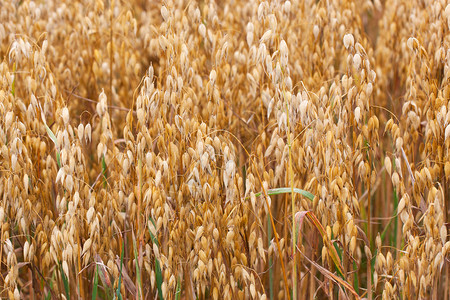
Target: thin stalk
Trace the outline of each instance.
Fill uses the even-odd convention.
[[[113,66],[113,62],[114,64],[113,55],[113,13],[115,1],[113,0],[111,0],[110,5],[110,74],[109,79],[110,91],[109,102],[109,106],[111,106],[112,102],[112,90]]]
[[[14,98],[15,96],[15,89],[16,75],[17,77],[16,70],[16,64],[14,61],[13,68],[13,73],[14,75],[12,84],[11,89],[11,93],[13,96]]]
[[[450,191],[448,187],[447,177],[445,175],[445,171],[444,166],[443,164],[443,169],[442,171],[444,175],[443,177],[444,197],[443,202],[444,222],[448,224],[448,217],[447,215],[448,211],[448,207],[446,199],[447,198],[448,200],[449,196],[449,191]],[[449,284],[450,276],[450,268],[448,263],[445,264],[444,273],[445,280],[444,283],[444,294],[448,300],[450,300],[450,294],[449,290],[450,282]]]
[[[400,227],[399,224],[400,221],[398,217],[398,197],[397,192],[395,187],[394,190],[394,210],[395,214],[394,221],[394,231],[395,239],[393,239],[391,245],[395,243],[395,249],[399,249],[401,241]],[[396,251],[396,254],[399,254],[399,251]]]
[[[274,281],[274,276],[273,265],[272,267],[273,262],[272,258],[269,258],[269,299],[272,300],[274,299],[274,291],[273,287]],[[267,230],[268,234],[267,235],[268,240],[268,244],[269,246],[272,238],[272,229],[270,221],[270,217],[268,215],[267,220]]]
[[[141,245],[141,241],[143,237],[143,232],[141,232],[141,218],[142,198],[142,162],[140,158],[138,161],[138,200],[137,213],[138,211],[137,220],[137,229],[138,245]]]
[[[289,104],[286,105],[287,125],[287,134],[289,154],[289,177],[291,190],[291,194],[292,226],[292,246],[294,250],[296,246],[296,236],[295,207],[295,203],[294,182],[294,178],[292,166],[291,135],[290,131],[289,108]],[[294,251],[293,259],[292,274],[293,299],[297,299],[297,287],[296,256],[296,251]]]
[[[449,284],[450,270],[449,264],[446,264],[445,268],[446,270],[445,288],[444,294],[447,295],[447,299],[450,300]]]
[[[121,244],[122,245],[121,250],[120,265],[120,269],[118,285],[116,292],[116,296],[119,300],[123,299],[121,293],[122,275],[123,262],[124,258],[125,247],[125,243],[119,236],[119,244]]]
[[[315,282],[315,272],[316,274],[315,266],[311,266],[310,274],[309,289],[309,299],[312,300],[316,298],[314,298]],[[313,254],[312,261],[314,261],[314,256]]]
[[[273,260],[270,256],[269,259],[269,299],[272,300],[274,299],[274,271]],[[261,96],[260,98],[260,103],[261,119],[263,126],[264,131],[265,131],[267,123],[265,117],[264,110],[265,112],[263,100]],[[267,220],[267,237],[268,245],[270,245],[272,238],[272,229],[270,221],[270,217],[268,215]],[[266,140],[262,138],[262,142],[264,146],[264,149],[267,149]],[[287,241],[287,235],[286,233],[287,223],[284,224],[286,225],[284,226],[285,230],[285,238]],[[264,166],[266,162],[264,161],[264,157],[263,155]],[[285,209],[287,209],[287,206],[285,206]],[[288,222],[286,220],[286,219],[285,217],[285,222]]]
[[[357,274],[358,274],[358,267],[355,261],[353,261],[354,280],[354,288],[357,294],[358,293],[359,295],[359,282]]]
[[[367,237],[369,241],[369,246],[370,248],[371,234],[371,174],[369,174],[368,183],[368,200],[367,217],[368,221],[367,232]],[[368,257],[367,264],[367,286],[368,300],[372,300],[372,269],[371,264]],[[369,164],[371,167],[371,158],[370,153],[368,153]]]
[[[84,298],[84,289],[83,285],[82,276],[80,275],[76,275],[78,276],[78,280],[80,297],[83,298]],[[81,263],[81,247],[76,247],[78,248],[77,255],[77,262],[78,270],[77,274],[82,270]],[[78,231],[77,232],[77,237],[78,243],[80,246],[80,239]]]
[[[137,245],[135,249],[135,254],[137,274],[137,281],[140,285],[137,285],[139,298],[136,299],[143,299],[142,278],[140,274],[142,269],[142,246],[143,242],[144,230],[141,229],[142,215],[141,211],[142,207],[142,183],[143,185],[142,178],[142,162],[140,158],[138,161],[138,200],[137,231],[138,235],[136,240]]]

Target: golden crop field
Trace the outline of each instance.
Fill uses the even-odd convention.
[[[6,299],[424,299],[450,299],[450,4],[445,0],[257,0],[0,0],[0,297]]]

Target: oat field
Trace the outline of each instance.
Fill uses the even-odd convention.
[[[277,0],[271,1],[249,0],[0,0],[0,298],[5,299],[364,299],[450,299],[450,4],[444,0]]]

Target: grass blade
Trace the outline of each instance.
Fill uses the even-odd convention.
[[[178,279],[176,289],[175,296],[175,300],[180,300],[181,298],[181,279]]]
[[[159,299],[165,299],[163,298],[162,287],[162,273],[159,261],[155,256],[155,269],[156,281],[158,292]],[[150,225],[149,227],[149,231],[153,244],[155,244],[159,247],[157,238],[155,236],[150,229]],[[156,228],[154,220],[151,218],[149,218],[154,228]]]
[[[93,289],[92,296],[92,300],[93,300],[97,299],[98,283],[98,266],[96,263],[94,278]]]
[[[63,270],[61,262],[59,262],[59,267],[61,274],[61,276],[63,281],[66,297],[68,299],[70,299],[70,289],[68,279],[66,275]]]
[[[270,195],[287,194],[291,194],[292,191],[290,187],[283,187],[281,188],[276,188],[267,190],[267,194]],[[309,200],[312,201],[314,200],[314,196],[313,194],[309,192],[298,188],[294,188],[293,191],[293,192],[301,195],[305,197]],[[254,195],[257,197],[261,196],[264,193],[260,192],[259,192]],[[251,197],[247,197],[244,199],[248,199]]]
[[[107,186],[106,169],[106,164],[105,157],[106,156],[102,155],[102,173],[104,188],[108,187]]]
[[[98,276],[102,285],[104,288],[108,299],[113,297],[114,294],[112,285],[109,274],[108,273],[106,267],[98,254],[97,253],[94,257],[98,270]],[[117,267],[120,268],[120,260],[118,256],[117,257]]]
[[[122,248],[120,262],[120,266],[119,281],[118,286],[116,292],[117,299],[123,300],[122,299],[121,290],[122,276],[123,264],[124,254],[125,246],[123,241],[122,243]]]
[[[56,272],[53,272],[52,277],[49,284],[50,290],[47,294],[45,298],[45,300],[50,300],[52,295],[52,291],[51,291],[53,288],[53,284],[55,273]]]
[[[134,232],[133,234],[133,248],[135,261],[136,273],[136,298],[138,299],[142,299],[142,287],[141,274],[138,261],[138,255],[136,239],[135,240]]]
[[[136,287],[132,280],[129,276],[127,272],[126,268],[122,268],[122,272],[121,274],[124,285],[125,288],[134,296],[136,296]],[[120,259],[117,255],[116,258],[116,264],[120,269]]]
[[[56,153],[57,163],[58,167],[61,168],[61,164],[60,157],[59,149],[57,139],[55,135],[52,131],[49,127],[48,127],[42,113],[43,120],[45,127],[46,131],[48,135],[55,145],[56,149]]]
[[[46,123],[45,126],[46,131],[50,138],[52,140],[56,147],[58,147],[57,139],[55,135],[52,131],[48,126]]]

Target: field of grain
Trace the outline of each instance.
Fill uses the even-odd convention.
[[[450,299],[450,5],[444,0],[294,0],[288,1],[220,0],[0,0],[0,298],[18,299]]]

